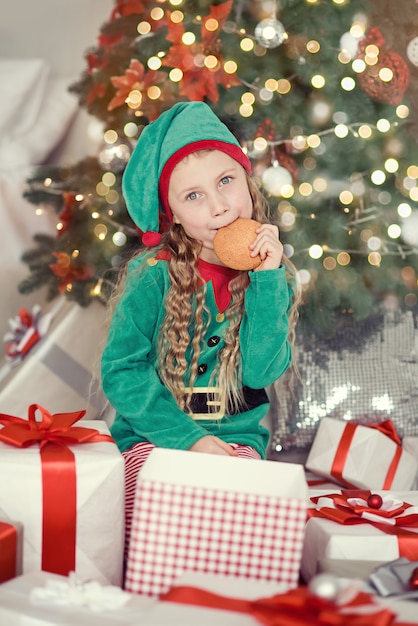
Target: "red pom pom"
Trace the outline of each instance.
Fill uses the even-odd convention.
[[[376,509],[380,509],[383,503],[382,497],[378,494],[371,494],[368,498],[367,503],[370,508]]]
[[[142,241],[145,246],[150,247],[158,246],[160,244],[161,240],[161,235],[159,232],[151,231],[147,231],[143,234],[142,239]]]

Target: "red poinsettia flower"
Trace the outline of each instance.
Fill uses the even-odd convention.
[[[107,50],[110,52],[113,46],[120,42],[123,37],[123,34],[109,35],[108,35],[103,34],[99,35],[98,40],[99,47]]]
[[[196,42],[192,45],[183,44],[182,37],[185,31],[183,24],[168,23],[168,33],[167,40],[174,42],[163,61],[164,66],[179,68],[183,74],[180,84],[180,95],[186,96],[189,100],[202,101],[207,98],[216,104],[219,99],[218,84],[228,88],[242,84],[236,75],[226,73],[223,67],[223,58],[219,50],[219,45],[217,41],[218,35],[232,8],[232,0],[228,1],[216,6],[211,6],[209,14],[202,20],[201,35],[201,42]],[[218,60],[214,68],[208,68],[202,64],[204,57],[211,54]],[[210,30],[205,27],[209,20],[216,20],[218,27],[214,30]]]
[[[97,83],[92,86],[86,98],[86,103],[88,106],[92,104],[96,99],[97,98],[103,98],[106,92],[106,85],[102,83]]]
[[[75,194],[68,192],[63,192],[63,203],[64,205],[62,210],[58,216],[62,225],[57,234],[59,238],[68,228],[71,222],[73,215],[73,209],[77,204],[75,198]]]
[[[146,96],[146,91],[151,85],[155,85],[164,81],[166,77],[164,73],[153,70],[146,71],[142,63],[136,59],[132,59],[129,66],[124,75],[111,77],[111,82],[117,89],[116,95],[111,100],[108,105],[108,110],[110,111],[125,103],[131,91],[135,89],[141,92],[144,99]]]
[[[53,254],[57,259],[57,263],[51,263],[49,266],[53,273],[60,279],[58,287],[59,291],[63,292],[67,286],[75,281],[82,281],[94,276],[94,272],[93,268],[72,262],[70,255],[68,253],[60,252],[53,252]]]
[[[119,17],[126,16],[134,14],[141,14],[145,11],[144,4],[139,0],[117,0],[116,5],[111,14],[111,22],[119,18]]]
[[[97,54],[89,53],[86,56],[88,74],[91,75],[94,71],[100,67],[100,60]]]

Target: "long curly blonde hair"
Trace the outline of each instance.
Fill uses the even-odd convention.
[[[154,256],[161,248],[169,253],[169,270],[170,284],[165,303],[165,316],[159,331],[157,369],[162,382],[172,393],[179,407],[186,412],[191,413],[190,404],[191,396],[198,373],[198,366],[204,335],[210,319],[210,313],[205,304],[206,285],[202,280],[198,268],[198,261],[201,248],[200,242],[188,236],[180,224],[172,223],[169,230],[163,234],[159,248],[155,249],[144,255],[144,266],[150,255]],[[226,312],[229,324],[224,336],[224,345],[219,354],[217,367],[212,376],[211,384],[216,386],[221,405],[236,409],[244,404],[241,377],[241,354],[239,340],[239,330],[244,311],[244,295],[249,282],[248,271],[241,271],[229,284],[232,300]],[[291,308],[289,312],[289,342],[294,345],[300,298],[300,290],[295,267],[285,255],[283,260],[294,294]],[[252,218],[262,223],[269,222],[269,206],[266,199],[251,176],[247,174],[247,181],[253,204]],[[126,275],[126,270],[119,280],[109,304],[110,312],[122,293]],[[144,254],[142,247],[135,256]],[[187,362],[190,349],[191,363]]]

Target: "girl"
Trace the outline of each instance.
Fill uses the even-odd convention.
[[[222,455],[265,458],[269,432],[259,423],[268,411],[268,399],[264,389],[283,374],[291,362],[291,345],[297,314],[297,290],[293,266],[284,257],[277,227],[268,223],[265,210],[266,203],[250,175],[251,167],[237,140],[206,104],[198,101],[177,104],[144,129],[124,173],[122,187],[128,210],[137,227],[144,233],[143,242],[152,249],[138,254],[130,261],[120,286],[102,359],[102,380],[104,392],[117,413],[111,431],[125,459],[126,477],[126,519],[128,544],[137,474],[152,448],[158,446]],[[253,218],[262,223],[250,248],[253,256],[260,255],[261,263],[254,271],[237,271],[225,267],[215,255],[213,243],[216,230],[231,223],[239,217]],[[161,236],[158,231],[163,219],[169,227]]]

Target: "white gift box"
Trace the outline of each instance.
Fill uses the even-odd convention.
[[[103,442],[68,445],[75,457],[76,481],[76,572],[81,578],[96,580],[105,584],[122,585],[124,530],[124,459],[113,441]],[[42,467],[39,444],[20,448],[0,442],[0,518],[19,520],[24,526],[23,559],[23,572],[40,571],[42,566],[43,498]],[[102,434],[110,434],[107,425],[101,420],[81,420],[75,425],[95,429]],[[54,514],[58,520],[60,511],[58,506]]]
[[[404,450],[405,450],[410,454],[417,459],[418,459],[418,437],[404,437],[402,441],[402,445]]]
[[[298,581],[307,503],[307,490],[303,466],[269,461],[265,461],[158,448],[152,451],[139,474],[136,494],[125,584],[127,591],[155,596],[167,591],[179,575],[188,570],[198,572],[254,578],[284,583],[290,588],[297,586]]]
[[[154,603],[153,599],[136,595],[131,595],[125,604],[114,609],[100,610],[81,604],[78,596],[74,593],[74,601],[67,604],[62,596],[55,599],[49,599],[47,603],[36,602],[33,596],[36,592],[48,589],[48,585],[69,585],[69,578],[44,572],[33,572],[19,577],[0,585],[0,623],[9,626],[72,626],[76,625],[81,626],[135,626],[143,623],[143,618],[150,606]],[[107,588],[103,586],[103,592],[107,593]],[[111,587],[111,591],[115,591],[115,587]],[[100,603],[100,595],[97,599]]]
[[[308,470],[318,475],[355,488],[403,490],[411,489],[414,485],[418,467],[418,460],[383,433],[374,428],[353,424],[330,418],[322,418],[305,465]],[[345,460],[341,461],[339,448],[347,428],[355,430],[347,449]],[[385,487],[385,481],[397,452],[399,457],[390,487]],[[343,463],[342,479],[338,480],[334,467],[337,462]]]
[[[94,373],[98,369],[99,349],[103,339],[103,331],[106,313],[103,305],[95,301],[85,308],[65,300],[63,296],[51,304],[41,312],[41,318],[48,318],[48,330],[30,350],[18,364],[13,367],[5,360],[0,367],[0,412],[17,415],[25,414],[29,404],[36,403],[48,408],[51,413],[66,412],[86,409],[86,419],[95,419],[102,416],[106,402],[99,385],[95,383]]]
[[[45,604],[35,603],[33,595],[39,596],[39,590],[48,589],[48,585],[67,585],[69,578],[38,572],[18,577],[0,586],[0,623],[9,626],[89,626],[211,626],[260,626],[260,622],[247,614],[212,608],[205,608],[168,602],[159,602],[151,597],[131,594],[123,606],[99,610],[77,604],[77,595],[74,603],[66,605],[63,601],[55,604],[52,600]],[[249,600],[268,597],[283,592],[282,587],[276,584],[260,581],[192,573],[181,577],[175,584],[191,585],[226,597]],[[385,600],[375,597],[375,601],[392,611],[403,622],[416,624],[416,603],[407,601]],[[346,581],[341,581],[342,587]],[[105,586],[102,591],[108,591]],[[364,590],[370,594],[369,589]],[[377,603],[375,611],[379,608]]]
[[[248,614],[213,608],[205,608],[193,605],[186,605],[163,601],[155,603],[146,613],[140,626],[214,626],[259,626],[263,622]],[[284,587],[276,583],[225,576],[193,573],[187,572],[176,581],[175,586],[186,585],[214,593],[224,597],[253,601],[262,598],[268,598],[276,594],[286,593]],[[384,608],[388,609],[396,616],[397,620],[405,623],[417,625],[417,606],[415,601],[397,601],[395,597],[388,600],[372,595],[371,589],[360,581],[355,581],[354,586],[350,580],[340,578],[337,580],[340,590],[350,586],[353,591],[369,593],[370,597],[369,603],[366,602],[368,612],[375,613]],[[285,624],[285,620],[280,621],[280,614],[277,615],[278,623]],[[314,623],[314,617],[308,623]],[[340,608],[342,614],[346,609]]]
[[[365,579],[375,567],[400,557],[397,535],[389,535],[368,523],[346,525],[326,519],[317,517],[311,517],[306,524],[301,567],[301,574],[304,581],[308,582],[318,573],[327,572],[346,577],[351,568],[352,576]],[[418,492],[406,491],[389,493],[397,499],[418,507]],[[309,495],[313,497],[329,494],[331,491],[311,490]],[[356,564],[357,569],[355,573],[349,563]],[[388,492],[380,492],[381,496],[388,495]],[[332,493],[341,493],[338,489]],[[409,526],[407,531],[414,531]],[[418,529],[416,542],[418,546]]]
[[[418,437],[404,437],[402,440],[402,446],[405,451],[414,457],[418,462]],[[417,490],[418,488],[418,473],[416,474],[414,485],[413,483],[412,489]]]

